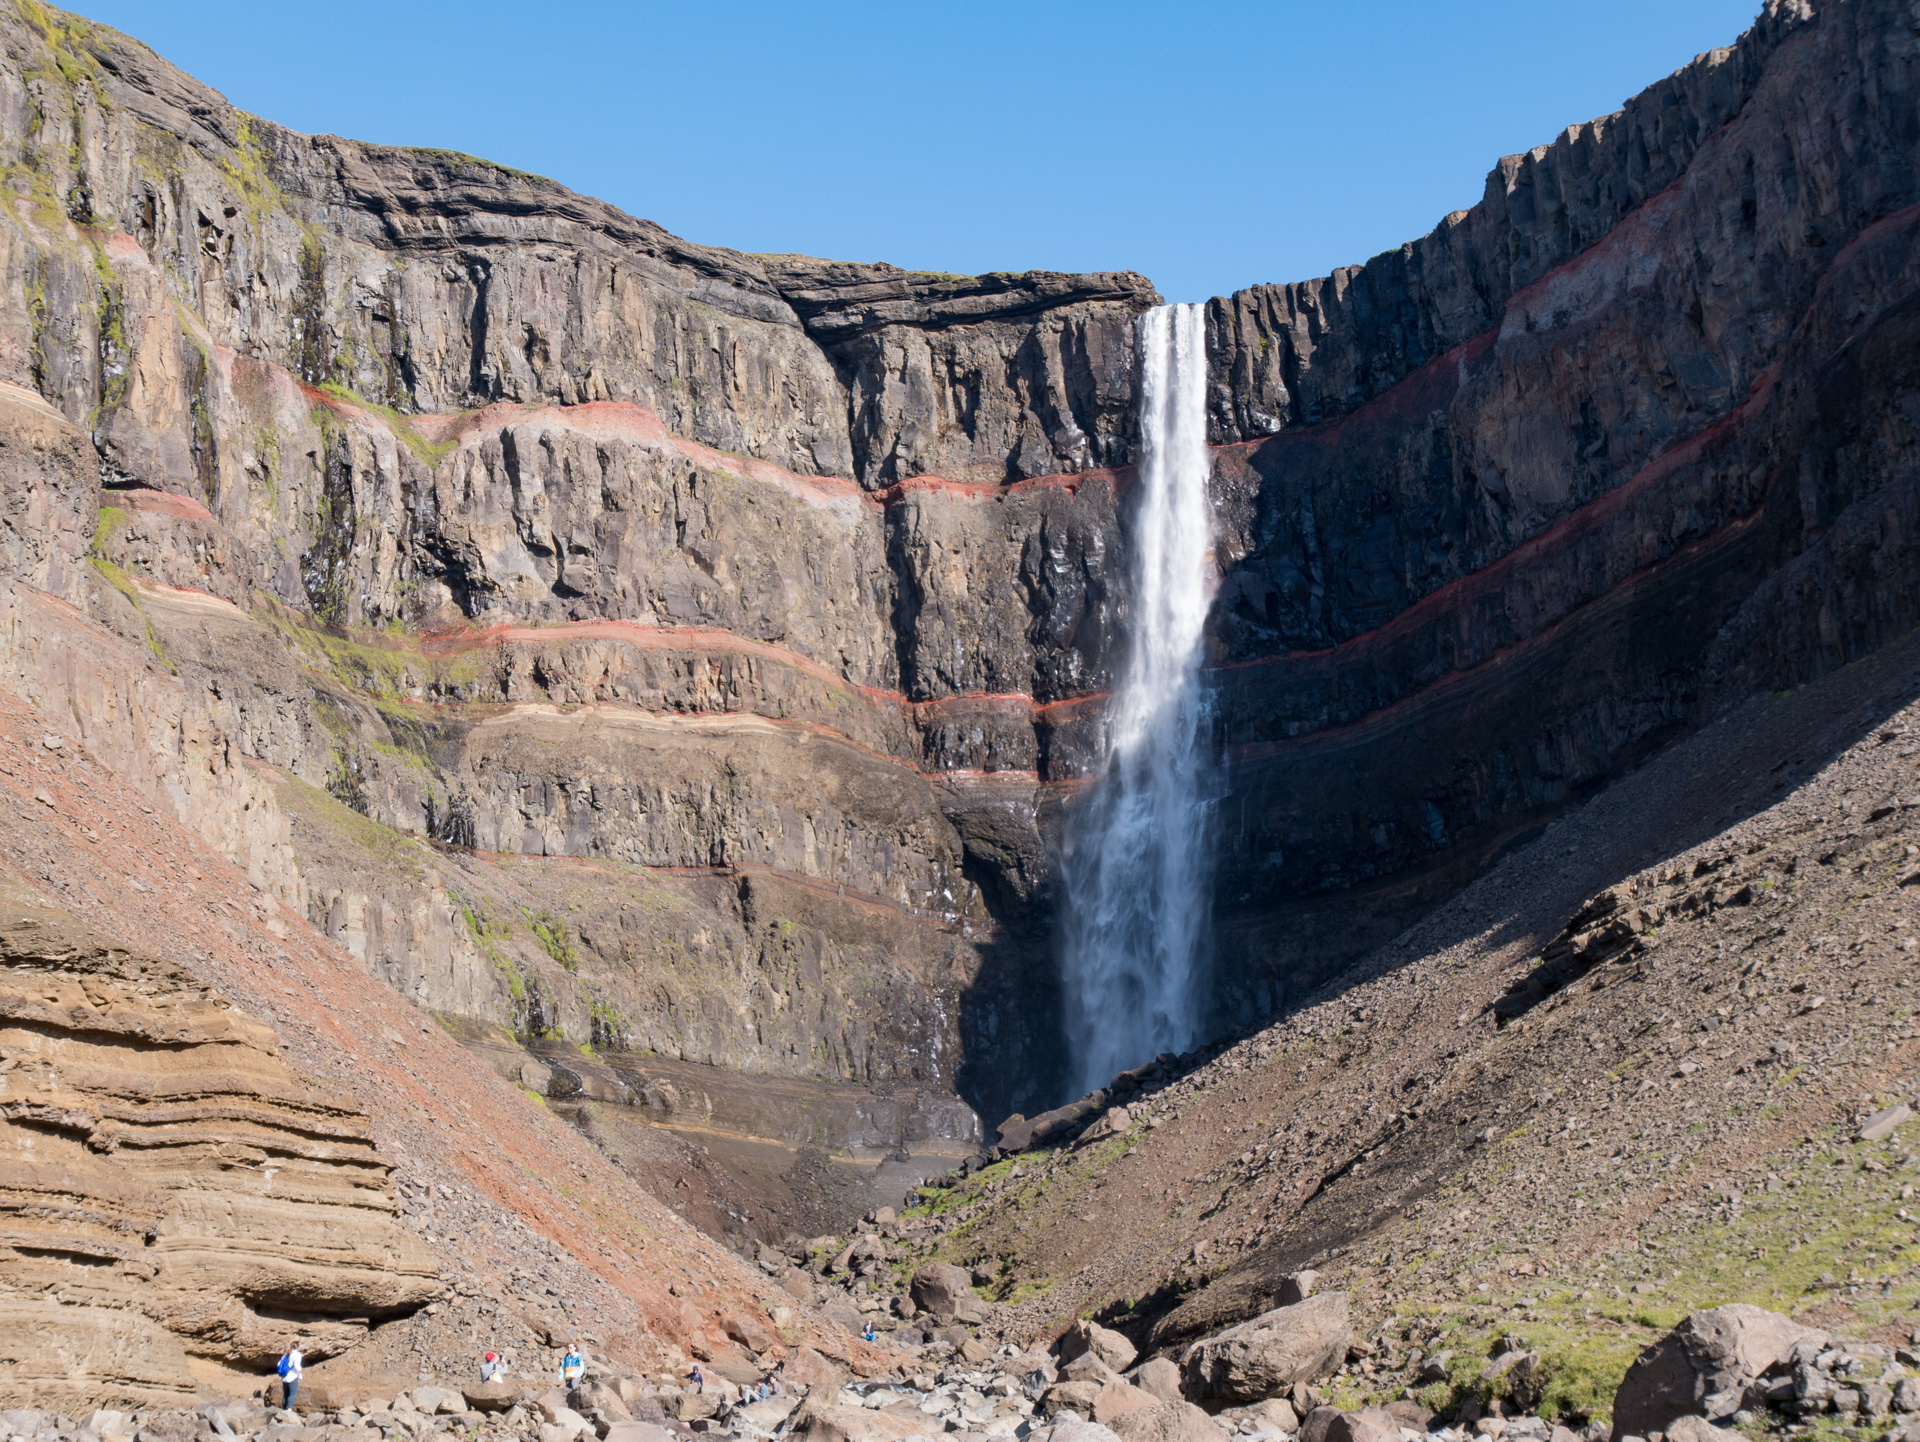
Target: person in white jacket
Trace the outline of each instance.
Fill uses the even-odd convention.
[[[303,1357],[297,1340],[290,1347],[279,1363],[278,1372],[284,1385],[283,1408],[290,1411],[294,1409],[298,1390],[303,1374]]]

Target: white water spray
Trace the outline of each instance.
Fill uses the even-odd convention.
[[[1106,1084],[1115,1074],[1165,1051],[1184,1051],[1197,1040],[1209,932],[1205,706],[1199,675],[1203,629],[1210,601],[1207,566],[1211,537],[1205,421],[1206,363],[1202,307],[1182,305],[1153,309],[1138,321],[1141,368],[1139,499],[1133,539],[1133,631],[1131,657],[1111,710],[1106,774],[1069,821],[1063,857],[1063,982],[1074,1078],[1081,1093]]]

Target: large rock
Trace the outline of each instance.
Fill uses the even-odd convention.
[[[1110,1426],[1118,1418],[1130,1412],[1159,1405],[1160,1399],[1123,1380],[1117,1378],[1103,1386],[1092,1402],[1092,1417],[1094,1421]]]
[[[809,1397],[792,1419],[790,1435],[806,1438],[810,1442],[902,1442],[906,1437],[930,1431],[939,1424],[923,1415],[914,1420],[896,1413],[837,1406],[817,1393]]]
[[[711,1418],[717,1415],[721,1406],[721,1399],[713,1390],[684,1392],[677,1398],[673,1399],[671,1406],[674,1417],[680,1422],[689,1423]]]
[[[1677,1417],[1695,1416],[1719,1423],[1741,1408],[1747,1388],[1803,1340],[1823,1341],[1826,1334],[1804,1326],[1783,1315],[1745,1303],[1732,1303],[1690,1314],[1681,1324],[1646,1350],[1630,1366],[1617,1389],[1613,1406],[1613,1437],[1645,1436],[1652,1431],[1668,1431]]]
[[[1057,1382],[1045,1391],[1040,1402],[1040,1411],[1049,1416],[1058,1411],[1066,1410],[1090,1417],[1096,1400],[1110,1383],[1089,1379]]]
[[[1290,1434],[1297,1432],[1301,1425],[1299,1417],[1288,1398],[1272,1398],[1243,1407],[1229,1409],[1222,1415],[1233,1419],[1237,1423],[1250,1420],[1258,1430]]]
[[[960,1299],[973,1297],[971,1275],[968,1270],[948,1263],[933,1262],[922,1266],[915,1273],[910,1284],[910,1296],[915,1305],[943,1321],[953,1319]]]
[[[654,1423],[641,1421],[617,1421],[612,1424],[602,1442],[679,1442],[680,1435],[663,1426]]]
[[[1086,1319],[1077,1319],[1060,1339],[1060,1355],[1067,1363],[1089,1352],[1098,1357],[1116,1373],[1124,1372],[1133,1365],[1137,1355],[1137,1349],[1124,1335]]]
[[[1129,1375],[1129,1380],[1143,1390],[1164,1401],[1176,1401],[1185,1399],[1181,1387],[1181,1373],[1179,1367],[1169,1359],[1156,1357],[1138,1365]],[[1293,1431],[1290,1426],[1284,1430]]]
[[[470,1384],[460,1390],[468,1410],[485,1413],[504,1412],[525,1401],[527,1389],[523,1385],[505,1381]]]
[[[735,1414],[743,1416],[763,1433],[772,1434],[802,1405],[802,1399],[795,1397],[768,1398],[738,1407]]]
[[[846,1369],[831,1361],[811,1347],[802,1345],[785,1359],[781,1366],[781,1374],[786,1381],[824,1390],[830,1393],[844,1384],[849,1375]]]
[[[1184,1401],[1158,1401],[1120,1414],[1110,1424],[1114,1433],[1124,1442],[1221,1442],[1221,1430],[1202,1409]]]
[[[1347,1293],[1331,1291],[1292,1306],[1275,1309],[1190,1346],[1181,1359],[1189,1397],[1200,1401],[1251,1402],[1275,1395],[1299,1382],[1310,1381],[1330,1373],[1343,1359],[1352,1339]]]
[[[1102,1385],[1118,1379],[1120,1374],[1098,1355],[1091,1353],[1081,1353],[1059,1369],[1059,1378],[1068,1381],[1094,1381]]]
[[[409,1312],[443,1293],[438,1261],[401,1223],[368,1116],[355,1102],[290,1067],[274,1031],[177,965],[124,944],[0,880],[0,1047],[9,1064],[0,1146],[11,1245],[0,1257],[0,1335],[42,1339],[0,1361],[0,1393],[79,1413],[113,1401],[133,1409],[192,1405],[200,1361],[266,1374],[293,1336],[305,1339],[310,1363],[345,1350],[366,1335],[370,1319]],[[266,1158],[277,1174],[268,1186],[235,1156]]]

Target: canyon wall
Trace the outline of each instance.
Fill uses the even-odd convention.
[[[1234,777],[1223,813],[1222,913],[1246,960],[1221,1001],[1237,1014],[1263,1008],[1394,929],[1486,858],[1669,738],[1758,687],[1782,689],[1858,657],[1920,621],[1909,564],[1917,481],[1910,337],[1920,213],[1920,48],[1907,17],[1886,4],[1771,5],[1735,47],[1709,53],[1609,116],[1498,167],[1483,201],[1420,241],[1320,283],[1256,289],[1213,304],[1221,489],[1232,515],[1231,553],[1215,616],[1217,705]]]
[[[1054,1099],[1059,1085],[1049,844],[1098,757],[1103,702],[1124,654],[1135,317],[1158,299],[1135,274],[958,277],[699,247],[548,181],[463,156],[299,135],[242,112],[114,31],[20,0],[0,12],[0,147],[14,185],[0,221],[0,369],[8,574],[153,654],[148,687],[251,782],[278,889],[369,969],[424,1005],[529,1037],[968,1100],[990,1118]],[[1317,282],[1246,290],[1208,307],[1219,573],[1208,669],[1227,768],[1219,815],[1220,1025],[1272,1011],[1474,875],[1494,853],[1732,698],[1838,666],[1913,625],[1915,497],[1906,354],[1916,181],[1915,34],[1892,0],[1774,1],[1744,38],[1489,175],[1486,197],[1421,240]]]

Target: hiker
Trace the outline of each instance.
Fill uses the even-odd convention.
[[[485,1356],[480,1368],[481,1383],[505,1382],[507,1374],[506,1365],[495,1352],[489,1351]]]
[[[575,1343],[570,1343],[561,1363],[561,1380],[570,1389],[578,1385],[584,1373],[584,1363]]]
[[[877,1335],[873,1321],[869,1319],[865,1325],[862,1340],[868,1343],[873,1343],[877,1341]]]
[[[278,1363],[277,1372],[283,1383],[283,1410],[294,1410],[298,1389],[303,1375],[303,1355],[296,1340]]]
[[[697,1393],[704,1393],[704,1377],[701,1367],[696,1363],[688,1374],[685,1374],[687,1380],[691,1382],[693,1391]]]
[[[766,1384],[769,1396],[776,1399],[784,1399],[785,1395],[783,1380],[778,1373],[769,1375]]]

